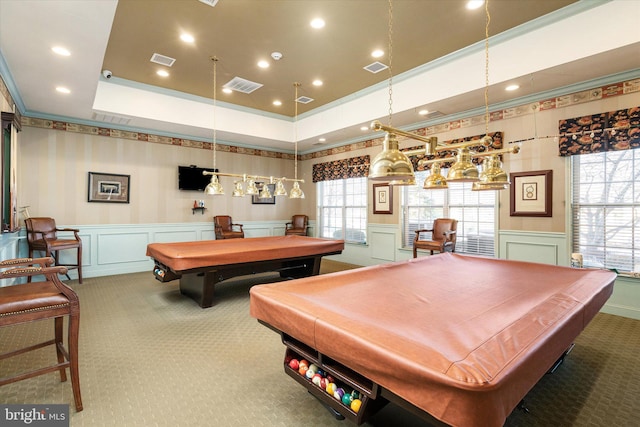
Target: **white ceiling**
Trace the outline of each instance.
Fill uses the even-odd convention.
[[[0,0],[0,68],[19,107],[25,115],[209,140],[215,123],[217,139],[222,142],[293,152],[293,144],[297,139],[300,153],[319,150],[318,137],[325,137],[329,146],[370,138],[373,134],[358,129],[377,118],[386,123],[389,112],[388,74],[382,72],[364,88],[359,81],[339,89],[327,82],[323,88],[329,95],[317,96],[323,101],[299,108],[297,121],[291,115],[291,102],[282,114],[253,100],[255,106],[225,98],[219,92],[214,116],[212,97],[194,90],[190,93],[180,92],[170,84],[155,85],[153,78],[133,80],[118,75],[128,75],[126,68],[112,59],[126,55],[141,34],[127,33],[129,44],[116,41],[113,36],[124,23],[118,17],[118,2],[114,0]],[[588,1],[582,0],[561,8],[540,18],[506,29],[489,40],[490,103],[496,104],[588,81],[605,80],[615,75],[640,76],[640,33],[637,29],[637,18],[640,14],[640,0]],[[392,90],[393,125],[399,127],[429,123],[416,114],[422,107],[445,114],[441,121],[454,115],[483,110],[485,85],[484,14],[482,10],[468,23],[480,32],[471,45],[461,49],[447,44],[464,31],[454,25],[428,39],[417,38],[412,41],[417,47],[439,42],[448,54],[416,66],[401,58],[411,38],[404,35],[393,41],[393,55],[403,67],[394,71]],[[396,0],[395,29],[411,25],[430,26],[446,18],[429,13],[448,5],[452,13],[461,13],[462,0]],[[263,14],[250,13],[252,4],[278,8],[293,4],[288,0],[233,0],[238,7],[245,7],[248,21],[244,26],[235,21],[228,24],[244,29],[243,37],[256,41],[269,40],[272,35],[251,33],[251,20],[263,20]],[[371,22],[385,22],[388,4],[387,0],[367,0],[376,7],[377,20],[368,20],[366,7],[358,16],[340,16],[350,23],[349,32],[371,32]],[[491,0],[489,10],[493,8],[491,29],[500,26],[496,22],[504,7],[516,3],[533,16],[538,12],[529,9],[542,2],[534,0]],[[120,0],[123,7],[156,5],[149,19],[163,11],[163,5],[188,4],[174,0]],[[104,124],[96,113],[127,118],[128,125]],[[322,12],[322,6],[339,5],[337,1],[296,2],[308,5],[309,11]],[[63,45],[73,52],[70,57],[59,57],[51,52],[52,45]],[[289,34],[285,34],[290,41],[282,52],[299,52],[303,47]],[[215,16],[217,8],[232,0],[222,0],[212,9],[194,0],[188,0],[190,7],[203,7]],[[419,19],[403,22],[412,10],[401,11],[403,5],[414,7]],[[113,77],[107,80],[101,74],[107,63],[114,65]],[[513,93],[504,92],[504,85],[518,82],[522,89]],[[333,41],[337,53],[350,42],[344,37]],[[206,73],[212,74],[210,58],[199,55]],[[53,90],[58,84],[72,89],[70,95],[60,95]],[[221,75],[230,72],[221,54],[218,67]],[[286,81],[291,93],[281,95],[293,100],[293,84]],[[241,53],[248,46],[236,45],[226,41]],[[343,71],[344,80],[359,79]],[[303,94],[314,97],[305,86]],[[306,52],[308,62],[315,52]],[[382,33],[387,34],[388,28],[383,24]],[[154,46],[145,46],[149,50],[159,50]],[[336,57],[343,62],[350,58]]]

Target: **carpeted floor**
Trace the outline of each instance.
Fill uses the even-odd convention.
[[[80,375],[84,411],[75,414],[70,384],[60,382],[57,372],[0,387],[0,403],[71,404],[71,426],[349,426],[350,421],[337,421],[301,386],[284,374],[282,367],[284,348],[278,335],[260,324],[248,314],[250,280],[232,281],[216,288],[217,303],[212,308],[202,309],[191,300],[180,295],[176,282],[160,283],[149,272],[87,279],[82,286],[70,281],[81,300]],[[507,421],[506,426],[637,426],[640,407],[640,321],[600,313],[578,339],[575,347],[562,366],[553,375],[546,375],[525,399],[529,414],[516,409]],[[0,352],[49,338],[52,332],[52,322],[0,328]],[[426,426],[430,425],[393,405],[388,405],[365,426]],[[0,376],[49,361],[55,354],[52,346],[8,361],[0,361]],[[351,267],[323,261],[323,273]]]

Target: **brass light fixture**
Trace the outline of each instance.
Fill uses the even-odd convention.
[[[422,159],[419,164],[432,164],[431,173],[425,180],[423,184],[423,189],[443,189],[448,188],[447,181],[475,182],[471,189],[475,191],[486,190],[497,190],[508,188],[509,182],[508,176],[502,169],[498,153],[515,153],[519,152],[519,146],[510,149],[494,150],[476,153],[469,148],[478,145],[491,146],[493,139],[489,136],[488,125],[490,120],[488,99],[489,77],[489,29],[490,17],[487,0],[485,2],[486,23],[485,31],[485,135],[480,140],[442,146],[438,146],[437,137],[424,137],[391,127],[392,107],[392,77],[391,70],[392,36],[392,0],[389,0],[389,70],[390,74],[389,83],[389,125],[385,126],[378,121],[371,122],[370,129],[378,131],[382,130],[386,132],[382,151],[373,159],[368,179],[380,181],[388,181],[390,185],[415,185],[415,177],[412,164],[408,157],[434,155],[439,151],[457,149],[457,155],[452,158],[440,158],[428,160]],[[417,150],[399,151],[397,137],[398,135],[425,142],[425,148]],[[476,157],[491,156],[484,160],[481,174],[471,160]],[[441,172],[441,164],[446,161],[453,161],[452,165],[448,170],[446,179]]]
[[[398,182],[415,180],[415,178],[412,164],[407,155],[400,151],[396,135],[394,132],[387,130],[383,143],[383,151],[378,154],[372,161],[369,173],[368,178],[375,181],[388,181],[392,180]],[[393,78],[392,67],[392,51],[393,9],[392,0],[389,0],[388,31],[388,54],[389,62],[388,66],[389,74],[388,86],[389,98],[389,129],[391,129],[392,121],[392,82]]]
[[[304,183],[304,179],[297,179],[297,127],[295,133],[295,156],[294,160],[295,168],[295,178],[264,176],[252,174],[243,174],[221,173],[216,168],[217,140],[216,110],[217,102],[217,57],[214,56],[210,58],[213,62],[213,83],[214,87],[213,96],[213,171],[203,171],[203,175],[211,175],[210,183],[205,187],[205,194],[210,195],[224,195],[224,189],[219,181],[219,177],[233,177],[241,179],[234,182],[234,186],[233,197],[242,197],[245,195],[258,195],[259,198],[271,198],[272,194],[267,184],[262,185],[260,190],[256,184],[256,180],[261,180],[268,181],[269,184],[277,184],[273,195],[278,196],[287,196],[287,192],[283,183],[289,181],[294,183],[289,198],[304,198],[304,194],[300,187],[299,183]],[[297,88],[301,85],[295,82],[296,91],[295,110],[295,119],[297,123]],[[243,188],[243,183],[247,183],[246,192]]]

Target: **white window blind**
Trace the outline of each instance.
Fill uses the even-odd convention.
[[[366,244],[367,218],[367,177],[362,177],[318,182],[318,206],[320,222],[319,227],[319,236],[334,239],[343,239],[347,242]]]
[[[403,247],[412,248],[416,229],[428,229],[432,227],[434,219],[443,217],[458,219],[456,248],[456,252],[491,256],[495,256],[496,217],[495,213],[496,197],[496,191],[471,191],[472,183],[448,182],[448,190],[426,190],[422,188],[422,183],[428,174],[428,171],[416,172],[416,181],[418,185],[404,187],[403,196]],[[428,234],[423,237],[428,238]]]
[[[582,253],[585,266],[615,269],[622,272],[640,271],[640,183],[640,150],[626,150],[572,156],[572,180],[573,252]]]

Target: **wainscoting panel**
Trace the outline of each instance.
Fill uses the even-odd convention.
[[[143,261],[147,261],[146,248],[149,242],[149,233],[110,233],[98,235],[98,258],[97,262],[99,265],[110,264],[118,264]],[[126,240],[126,244],[122,243]]]
[[[370,234],[371,257],[375,259],[392,262],[396,260],[395,254],[396,252],[396,234],[392,232],[371,231]]]
[[[499,231],[499,238],[500,243],[498,257],[504,259],[526,261],[557,265],[569,266],[570,262],[570,258],[567,247],[567,236],[563,233],[536,232],[516,231]]]

